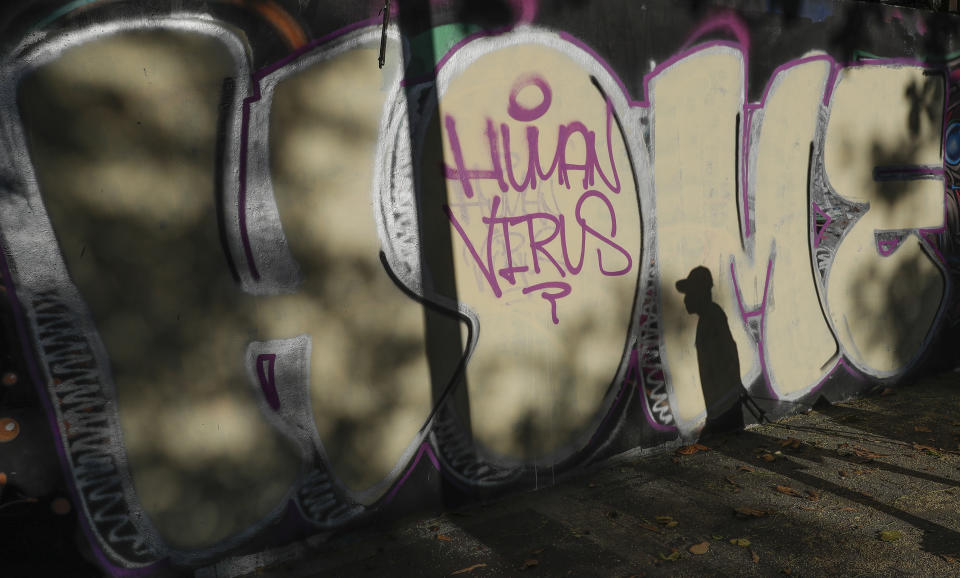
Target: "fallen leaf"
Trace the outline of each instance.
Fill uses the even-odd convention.
[[[953,556],[947,555],[942,555],[943,559],[947,562],[952,564],[955,563],[960,562],[960,557]]]
[[[662,553],[659,554],[659,557],[664,560],[672,561],[676,561],[680,559],[681,555],[677,549],[673,549],[671,553],[666,555]]]
[[[918,425],[914,427],[914,431],[916,432],[927,433],[932,433],[932,431],[929,427],[922,425]]]
[[[757,553],[751,550],[751,557],[754,564],[758,563],[760,559]]]
[[[842,507],[838,509],[841,511],[856,511],[856,508],[847,506],[848,507]]]
[[[644,523],[642,523],[638,526],[649,531],[655,532],[657,533],[661,533],[661,531],[657,526],[650,524]]]
[[[667,527],[674,527],[680,523],[676,521],[670,516],[657,516],[656,519],[658,523]]]
[[[842,478],[846,478],[848,475],[846,471],[842,471],[842,470],[838,472],[838,475]]]
[[[776,460],[775,456],[768,452],[760,455],[759,458],[767,462],[772,462]]]
[[[818,491],[808,489],[806,492],[808,495],[808,499],[811,501],[819,501],[820,499],[820,495]]]
[[[804,497],[801,492],[789,486],[782,485],[778,485],[774,488],[779,492],[784,494],[791,495],[797,497]]]
[[[742,547],[748,547],[752,544],[748,539],[742,538],[734,538],[730,539],[730,543],[737,546]]]
[[[710,544],[707,540],[689,547],[689,552],[695,555],[702,555],[706,554],[709,549]]]
[[[787,439],[780,441],[779,444],[782,447],[789,447],[792,449],[798,449],[802,444],[801,440],[791,437]]]
[[[539,565],[539,561],[536,559],[526,559],[523,564],[522,569],[525,570],[529,568],[534,567]]]
[[[782,569],[781,572],[782,573],[786,575],[792,575],[792,570],[788,568],[784,568],[786,569]]]
[[[738,517],[746,518],[755,517],[762,517],[776,512],[773,510],[760,509],[748,507],[739,507],[735,509],[735,511]]]
[[[880,457],[886,457],[890,454],[884,454],[876,453],[866,449],[859,446],[854,446],[852,449],[857,456],[872,459]]]
[[[680,552],[675,548],[668,554],[660,553],[660,560],[668,560],[672,562],[675,562],[680,559]]]
[[[706,446],[698,443],[693,444],[681,447],[676,450],[676,454],[681,455],[690,455],[698,452],[699,451],[706,451],[710,449]]]
[[[879,540],[886,542],[891,542],[899,540],[902,538],[902,532],[895,530],[888,530],[879,532]]]
[[[913,448],[915,449],[936,457],[943,457],[942,453],[932,446],[913,443]]]
[[[738,468],[739,471],[742,471],[750,473],[755,472],[755,469],[749,466],[745,465],[740,465]]]
[[[437,533],[439,534],[436,535],[436,539],[440,541],[454,541],[452,540],[454,539],[449,536]]]
[[[468,567],[455,571],[450,574],[451,575],[467,574],[472,573],[472,571],[479,568],[485,567],[488,565],[485,563],[479,563]]]

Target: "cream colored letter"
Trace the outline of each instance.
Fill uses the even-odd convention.
[[[869,209],[841,241],[827,279],[828,308],[834,329],[848,359],[860,369],[874,376],[890,376],[902,370],[920,351],[940,307],[944,289],[943,273],[924,250],[916,229],[942,226],[944,217],[942,173],[936,174],[936,167],[941,167],[940,144],[944,92],[942,77],[925,75],[922,67],[866,66],[844,70],[838,78],[826,131],[824,167],[834,191],[852,201],[869,203]],[[894,230],[913,232],[889,255],[881,256],[874,233]]]

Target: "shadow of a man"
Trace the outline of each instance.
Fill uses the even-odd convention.
[[[700,435],[716,432],[736,430],[744,427],[741,399],[742,386],[737,348],[728,325],[727,317],[720,306],[712,300],[711,292],[713,286],[712,275],[707,268],[699,266],[690,271],[688,277],[675,283],[677,290],[684,295],[684,304],[688,313],[699,316],[696,333],[696,346],[700,378],[707,412],[707,422]]]

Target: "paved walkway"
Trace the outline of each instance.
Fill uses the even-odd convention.
[[[257,576],[288,577],[333,576],[604,576],[960,576],[960,374],[950,372],[857,401],[814,409],[809,413],[655,456],[622,455],[597,470],[552,488],[433,517],[407,519],[387,528],[369,530],[326,545],[298,544],[270,554],[292,558],[289,562],[263,566],[263,556],[232,560],[233,572],[245,566]],[[198,572],[202,576],[216,576],[223,565]]]

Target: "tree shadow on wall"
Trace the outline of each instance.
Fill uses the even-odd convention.
[[[928,349],[935,350],[928,341],[936,332],[936,325],[942,320],[941,309],[949,295],[946,267],[937,251],[938,241],[925,238],[921,228],[937,229],[945,218],[942,176],[910,172],[931,167],[936,169],[943,164],[942,149],[943,101],[949,87],[937,82],[943,74],[926,74],[924,82],[912,81],[904,89],[902,97],[906,103],[903,137],[894,141],[875,139],[869,147],[873,173],[862,177],[862,190],[872,190],[874,201],[868,210],[890,217],[900,227],[909,222],[921,230],[905,228],[874,232],[876,257],[859,262],[857,276],[849,285],[851,291],[849,323],[872,323],[874,329],[860,335],[859,349],[875,351],[883,349],[900,372]],[[938,207],[935,211],[921,208],[932,203]],[[884,262],[890,259],[897,260],[894,269]],[[930,156],[931,146],[940,151],[938,156]],[[907,258],[905,250],[913,250]]]
[[[104,342],[116,385],[123,438],[140,502],[170,546],[199,549],[249,527],[281,502],[300,465],[294,449],[261,417],[243,361],[248,342],[312,334],[313,399],[318,425],[336,471],[353,489],[362,489],[385,476],[423,422],[431,407],[422,331],[423,309],[398,292],[380,265],[375,224],[369,209],[369,190],[357,195],[357,186],[322,188],[355,167],[371,172],[381,109],[367,111],[358,97],[343,107],[323,107],[344,99],[320,98],[315,84],[277,90],[286,113],[274,116],[272,126],[284,135],[271,141],[273,173],[281,219],[305,280],[297,294],[262,297],[247,296],[237,286],[224,257],[217,217],[223,197],[214,192],[218,115],[234,113],[220,107],[223,79],[235,73],[229,57],[215,40],[159,31],[118,35],[73,51],[24,80],[19,103],[43,200],[57,236],[57,246]],[[355,179],[373,182],[366,172]]]

